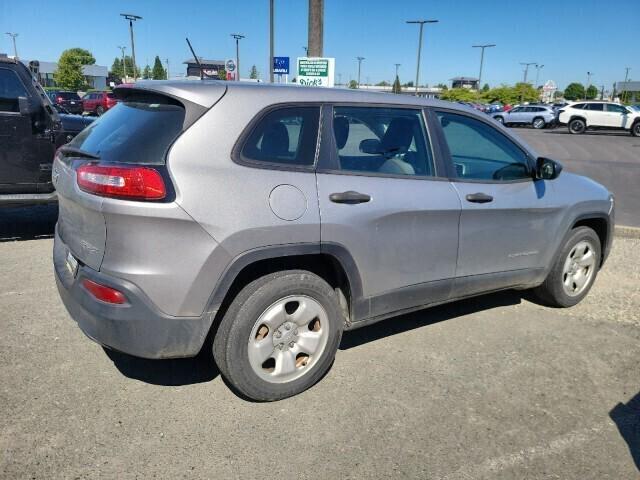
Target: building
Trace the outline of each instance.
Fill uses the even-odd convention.
[[[202,73],[204,78],[213,78],[217,79],[220,72],[225,70],[225,62],[222,60],[209,60],[198,57],[199,61],[202,66]],[[182,62],[187,65],[187,77],[200,77],[200,67],[194,58],[192,58]]]
[[[479,90],[479,79],[471,77],[466,77],[460,76],[462,77],[456,77],[451,79],[452,84],[452,88],[462,88],[474,90]]]
[[[37,60],[32,60],[27,63],[28,67],[43,87],[57,87],[54,76],[57,69],[57,63]],[[90,88],[101,90],[105,89],[107,85],[108,68],[106,66],[94,65],[85,65],[82,68],[85,81]]]
[[[617,82],[616,87],[617,95],[622,99],[623,92],[627,92],[625,94],[624,100],[633,103],[640,103],[640,81],[629,81],[625,82]]]
[[[439,98],[442,92],[442,88],[432,87],[418,87],[417,96],[426,98],[435,99]],[[380,92],[393,93],[391,84],[383,86],[379,85],[360,85],[358,89],[371,92]],[[416,89],[413,87],[401,87],[401,94],[416,95]]]

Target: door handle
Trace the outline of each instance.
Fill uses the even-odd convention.
[[[485,203],[492,202],[494,198],[490,195],[480,192],[478,193],[470,194],[466,195],[466,200],[473,203]]]
[[[335,203],[352,204],[356,204],[369,202],[371,200],[371,196],[369,195],[353,191],[347,191],[345,192],[337,193],[333,193],[329,195],[330,201]]]

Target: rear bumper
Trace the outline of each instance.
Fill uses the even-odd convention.
[[[60,296],[68,312],[82,330],[89,338],[106,347],[139,357],[154,359],[186,357],[195,356],[201,349],[210,328],[216,312],[207,312],[200,317],[175,317],[167,315],[157,309],[140,289],[130,282],[105,275],[80,263],[75,278],[66,266],[67,247],[61,239],[56,229],[53,256],[56,281]],[[85,290],[81,283],[83,278],[88,278],[96,282],[118,289],[127,297],[128,303],[124,305],[113,305],[97,300]]]

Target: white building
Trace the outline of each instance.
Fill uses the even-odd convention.
[[[29,68],[39,81],[43,87],[56,87],[54,75],[57,70],[57,63],[44,61],[33,60],[26,62]],[[107,85],[106,82],[108,74],[108,69],[106,66],[94,65],[84,65],[82,68],[86,83],[92,88],[100,90],[106,89]]]

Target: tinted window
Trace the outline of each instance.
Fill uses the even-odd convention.
[[[409,175],[432,176],[433,172],[430,146],[426,137],[421,110],[389,108],[350,107],[335,107],[333,122],[340,170],[379,173],[394,175]]]
[[[620,113],[624,113],[624,114],[628,113],[628,110],[624,107],[620,105],[611,104],[607,104],[607,111],[611,112]]]
[[[516,107],[512,109],[511,108],[511,113],[516,113],[525,111],[524,110],[524,108],[522,107]]]
[[[73,139],[69,145],[99,156],[102,162],[113,163],[156,164],[163,164],[165,160],[165,154],[169,147],[182,130],[185,114],[184,108],[180,106],[154,103],[121,102],[104,115],[98,118]]]
[[[79,100],[80,98],[77,93],[71,92],[58,92],[55,96],[61,98],[65,100]]]
[[[594,111],[604,111],[604,105],[600,103],[590,103],[592,104],[587,104],[585,110]]]
[[[571,108],[576,109],[584,109],[585,105],[586,104],[582,103],[580,104],[576,104],[571,106]]]
[[[319,107],[290,107],[271,111],[259,120],[247,138],[241,152],[242,159],[246,161],[308,166],[314,164],[317,141],[319,116]]]
[[[482,180],[510,180],[530,178],[527,158],[524,152],[508,138],[492,127],[481,121],[463,115],[441,112],[437,113],[459,178]]]
[[[24,86],[15,72],[11,70],[0,68],[0,111],[9,112],[19,112],[19,108],[18,97],[27,97],[28,95]]]

